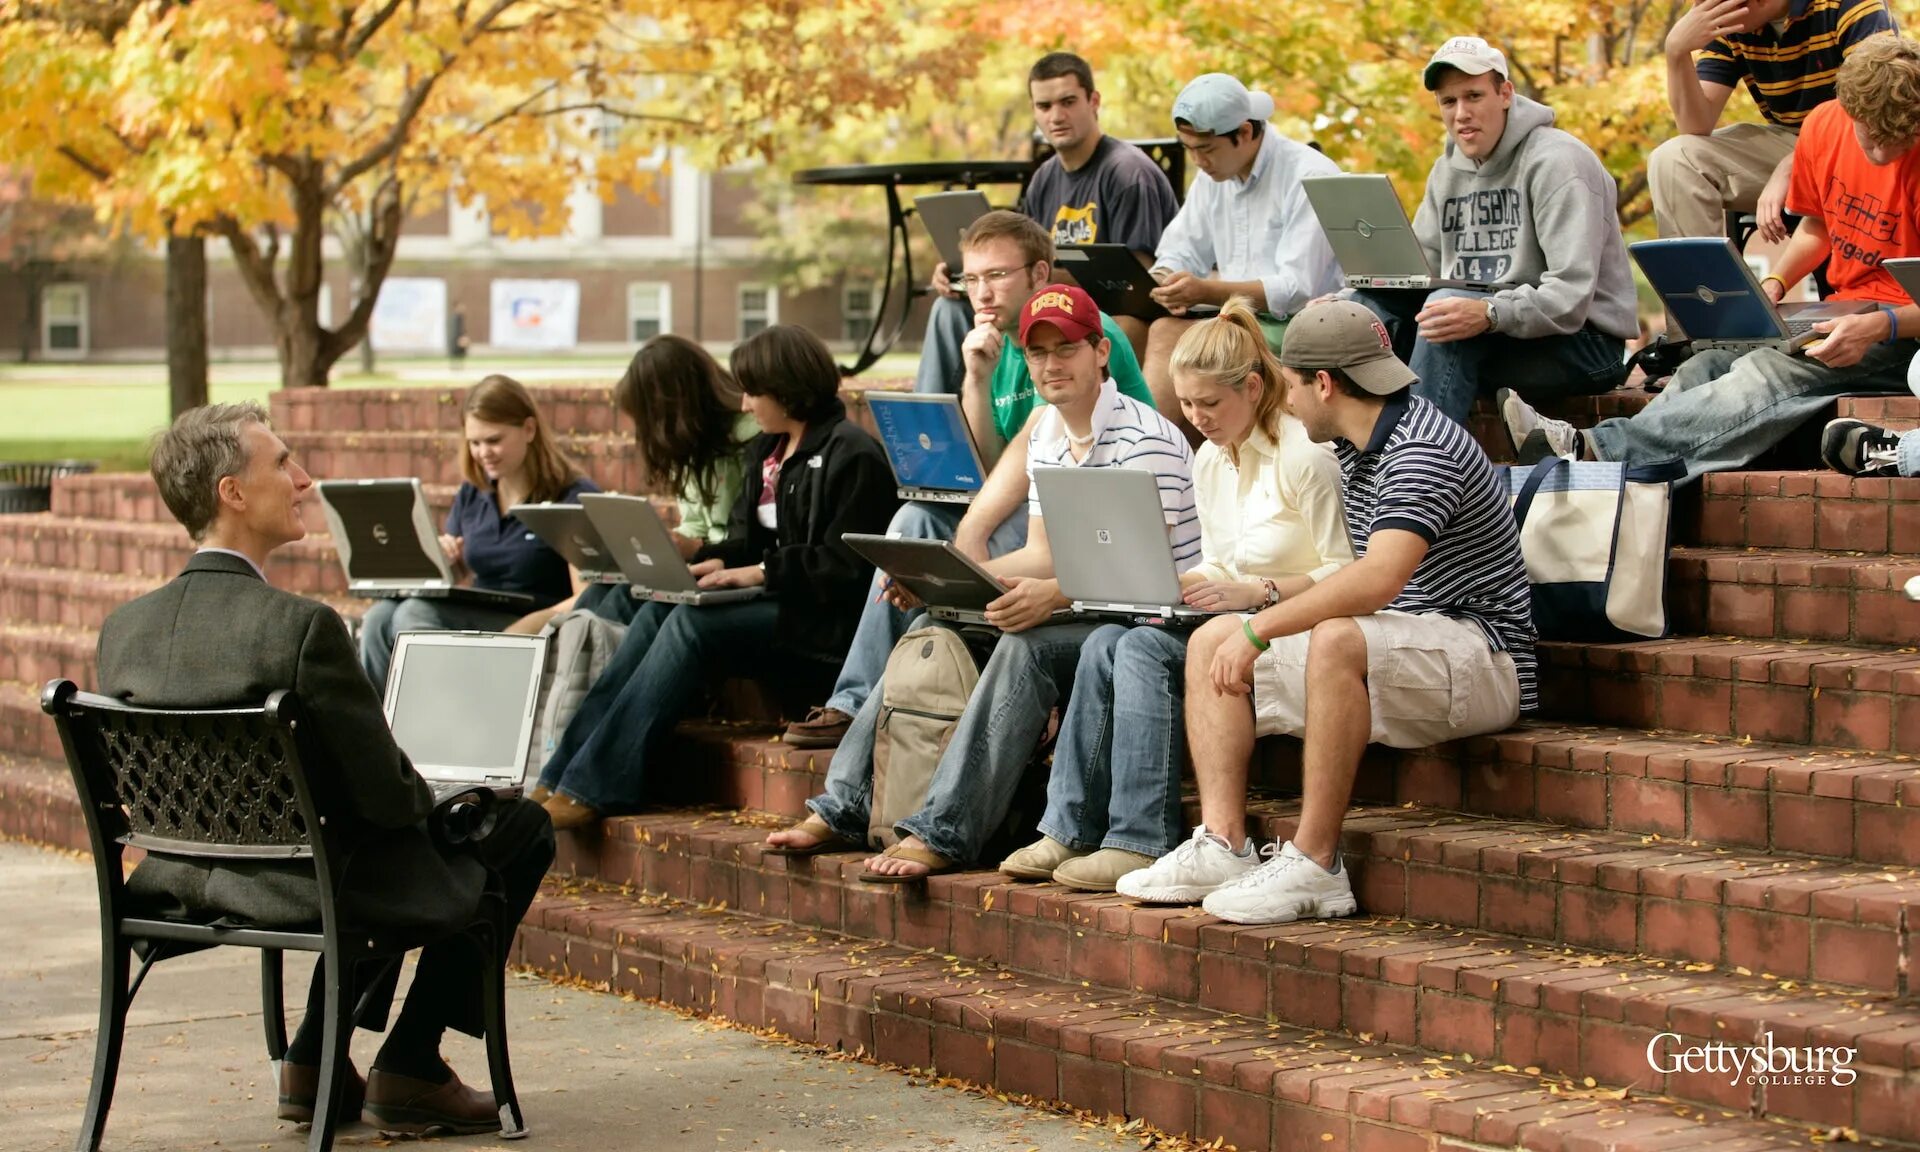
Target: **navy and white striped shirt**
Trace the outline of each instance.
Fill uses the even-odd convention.
[[[1032,474],[1037,467],[1126,467],[1155,473],[1177,571],[1185,572],[1201,559],[1199,521],[1192,483],[1192,452],[1183,434],[1154,408],[1120,392],[1112,377],[1103,382],[1092,416],[1093,445],[1079,462],[1073,458],[1065,424],[1057,409],[1048,408],[1036,423],[1030,435],[1028,467],[1029,477],[1029,516],[1043,516]]]
[[[1509,652],[1517,670],[1523,714],[1537,709],[1536,665],[1530,591],[1510,503],[1482,449],[1467,432],[1428,401],[1401,393],[1389,399],[1364,450],[1339,437],[1333,441],[1343,475],[1347,524],[1356,556],[1364,557],[1370,535],[1389,528],[1410,531],[1425,539],[1430,547],[1402,592],[1386,607],[1415,614],[1436,613],[1477,624],[1492,648]]]

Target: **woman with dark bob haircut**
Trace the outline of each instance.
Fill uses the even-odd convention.
[[[724,539],[697,548],[693,570],[704,589],[760,589],[752,598],[719,604],[673,606],[657,629],[632,628],[588,694],[538,778],[555,828],[567,830],[639,808],[646,799],[648,767],[675,724],[697,700],[706,681],[719,677],[748,677],[765,683],[785,705],[803,705],[831,686],[862,607],[873,570],[842,542],[843,533],[881,533],[897,508],[895,480],[878,442],[846,419],[837,367],[820,339],[798,326],[774,326],[738,345],[731,355],[732,376],[744,394],[742,406],[760,430],[742,452],[744,487],[734,503]]]

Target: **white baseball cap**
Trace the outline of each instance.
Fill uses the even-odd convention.
[[[1269,121],[1275,110],[1274,102],[1268,93],[1250,90],[1235,77],[1222,73],[1210,73],[1198,77],[1185,86],[1174,102],[1172,114],[1176,122],[1184,121],[1198,132],[1219,135],[1230,134],[1249,121]]]
[[[1510,75],[1507,61],[1503,53],[1492,46],[1483,38],[1471,36],[1452,37],[1439,47],[1422,74],[1425,89],[1432,91],[1437,88],[1439,72],[1443,67],[1451,67],[1472,77],[1494,71],[1504,80]]]

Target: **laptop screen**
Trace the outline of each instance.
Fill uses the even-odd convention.
[[[983,478],[957,403],[925,401],[870,395],[869,402],[878,432],[901,487],[974,491],[980,489]]]
[[[477,780],[504,775],[520,776],[524,771],[528,724],[540,666],[544,664],[545,643],[478,643],[475,637],[404,636],[393,667],[387,709],[394,738],[422,776],[432,780]]]

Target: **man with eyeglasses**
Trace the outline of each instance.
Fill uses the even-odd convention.
[[[1275,133],[1266,125],[1276,109],[1272,98],[1223,73],[1208,73],[1189,83],[1175,100],[1172,112],[1177,136],[1199,171],[1180,210],[1161,238],[1151,272],[1160,283],[1152,297],[1173,314],[1151,324],[1145,357],[1147,381],[1163,412],[1179,412],[1168,367],[1173,349],[1187,327],[1237,294],[1251,298],[1271,347],[1278,349],[1288,316],[1342,285],[1337,261],[1303,190],[1302,177],[1337,174],[1338,167],[1318,151]]]
[[[965,366],[960,391],[962,410],[990,473],[969,506],[910,501],[894,516],[887,533],[905,538],[950,539],[966,554],[981,562],[1021,547],[1027,540],[1026,476],[1029,420],[1048,402],[1036,389],[1016,337],[1022,304],[1051,279],[1054,241],[1038,223],[1018,212],[995,210],[977,219],[962,239],[963,270],[960,279],[974,306],[975,324],[961,344]],[[789,745],[806,748],[829,747],[839,742],[882,674],[894,644],[907,630],[909,615],[886,598],[888,584],[876,574],[873,599],[863,614],[829,700],[787,728],[784,738]],[[1154,403],[1127,339],[1111,318],[1100,317],[1101,331],[1112,342],[1110,371],[1119,392],[1150,406]]]
[[[1181,432],[1144,398],[1125,395],[1108,372],[1111,357],[1126,345],[1082,288],[1045,284],[1018,307],[1019,352],[1045,405],[1028,431],[1022,476],[1029,502],[1030,534],[1025,546],[984,566],[1007,586],[1006,594],[986,607],[987,622],[1002,630],[931,781],[924,807],[895,826],[903,840],[868,861],[863,881],[898,884],[954,869],[975,859],[1004,818],[1021,779],[1043,737],[1051,709],[1069,695],[1082,644],[1097,623],[1051,623],[1053,612],[1069,606],[1054,577],[1053,558],[1031,475],[1040,468],[1131,468],[1154,473],[1175,562],[1183,571],[1200,560],[1199,527],[1191,480],[1192,454]],[[801,824],[768,837],[770,846],[794,853],[857,845],[866,839],[882,694],[875,687],[832,759],[825,793],[808,802],[813,815]]]

